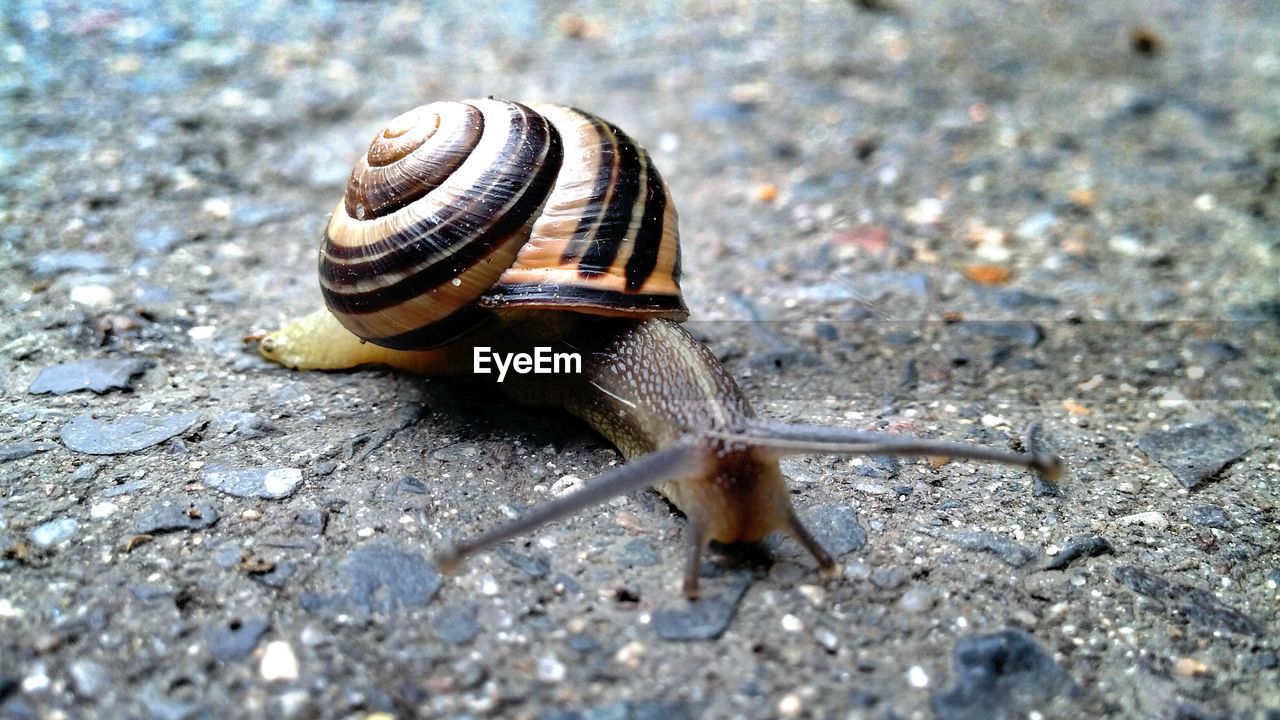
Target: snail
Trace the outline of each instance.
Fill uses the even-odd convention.
[[[540,346],[580,356],[581,373],[525,374],[498,384],[506,394],[523,403],[559,406],[587,421],[630,461],[569,493],[436,555],[437,564],[447,571],[475,553],[621,494],[654,486],[688,517],[683,592],[697,598],[700,562],[710,542],[758,541],[773,531],[789,534],[812,555],[824,577],[835,574],[838,564],[799,520],[778,462],[781,456],[806,453],[943,456],[1024,466],[1053,481],[1062,470],[1057,456],[833,427],[774,422],[759,417],[727,369],[679,323],[689,316],[679,288],[681,265],[674,205],[647,152],[613,124],[572,107],[487,100],[426,104],[398,116],[379,132],[355,168],[325,230],[319,261],[320,284],[327,308],[258,338],[263,356],[293,369],[341,369],[380,363],[427,375],[470,372],[479,349],[518,354]]]

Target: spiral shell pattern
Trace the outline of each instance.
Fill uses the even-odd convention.
[[[679,289],[680,262],[675,207],[646,152],[614,125],[573,108],[492,100],[428,104],[400,115],[380,131],[352,173],[344,195],[330,218],[320,255],[321,288],[330,311],[355,335],[379,345],[404,350],[443,345],[482,323],[488,314],[516,308],[563,310],[592,314],[683,319],[688,316]]]

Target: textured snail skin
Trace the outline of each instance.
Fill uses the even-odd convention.
[[[755,541],[776,530],[793,536],[814,556],[824,575],[835,573],[836,563],[798,520],[777,460],[785,454],[822,453],[949,456],[1030,467],[1051,480],[1062,470],[1056,456],[1022,454],[980,446],[819,426],[773,423],[759,419],[734,379],[709,351],[677,323],[688,315],[678,288],[680,265],[674,206],[644,150],[606,121],[570,108],[487,100],[422,106],[391,121],[360,160],[326,230],[320,262],[321,287],[328,307],[261,338],[260,351],[269,359],[291,368],[332,370],[380,363],[427,375],[469,372],[475,346],[487,346],[496,354],[526,353],[539,346],[578,353],[584,361],[581,375],[527,375],[497,385],[503,392],[523,403],[561,407],[584,419],[631,460],[572,492],[436,556],[446,570],[483,549],[636,488],[655,487],[688,517],[688,556],[683,585],[686,596],[697,597],[699,562],[709,542]]]
[[[834,572],[836,563],[796,518],[776,452],[758,445],[708,436],[708,432],[738,435],[758,424],[754,410],[734,379],[709,350],[675,322],[665,319],[625,320],[531,310],[510,316],[445,348],[422,351],[387,350],[360,341],[323,311],[300,319],[262,339],[261,351],[267,358],[291,368],[334,370],[381,363],[417,373],[449,374],[468,367],[472,347],[480,344],[500,353],[525,352],[538,345],[580,353],[585,360],[582,375],[530,375],[496,385],[506,394],[524,404],[562,407],[584,420],[608,439],[630,460],[654,455],[685,442],[695,450],[665,478],[641,477],[636,486],[654,486],[689,518],[690,549],[684,584],[686,594],[696,597],[699,562],[708,542],[755,541],[776,530],[791,534],[814,555],[825,574]],[[453,555],[462,556],[551,520],[530,516],[457,548]],[[585,506],[569,497],[562,517]]]

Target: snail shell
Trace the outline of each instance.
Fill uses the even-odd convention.
[[[489,314],[516,308],[568,310],[593,315],[686,319],[688,313],[679,289],[680,263],[676,210],[646,151],[613,124],[571,107],[486,100],[427,104],[398,116],[379,132],[355,168],[328,225],[320,255],[321,287],[327,306],[343,326],[362,339],[392,349],[423,349],[441,346],[481,325]]]

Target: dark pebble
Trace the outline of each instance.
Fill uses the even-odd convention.
[[[188,720],[210,716],[202,706],[195,701],[167,697],[154,689],[143,693],[141,700],[144,709],[151,720]]]
[[[628,542],[623,548],[618,557],[619,562],[629,567],[647,567],[659,564],[661,558],[652,543],[642,538],[637,538]]]
[[[403,476],[391,484],[390,494],[394,495],[399,494],[406,494],[425,495],[428,490],[426,484],[419,479],[411,476]]]
[[[1124,586],[1159,603],[1169,614],[1187,618],[1193,623],[1211,630],[1226,630],[1233,633],[1258,637],[1263,636],[1264,628],[1258,621],[1216,599],[1211,592],[1185,585],[1176,585],[1162,577],[1143,569],[1132,566],[1120,566],[1113,569],[1113,577]]]
[[[314,475],[318,477],[325,477],[332,474],[337,468],[337,463],[332,461],[323,460],[315,463],[313,470]]]
[[[723,592],[703,597],[695,601],[686,601],[681,608],[665,607],[654,611],[652,615],[652,625],[658,636],[664,640],[678,641],[713,640],[721,636],[728,627],[741,600],[754,579],[753,574],[740,574],[730,580],[730,586]]]
[[[205,466],[202,475],[202,482],[207,486],[236,497],[247,498],[280,499],[292,496],[303,478],[301,471],[294,468],[268,467],[237,469],[232,469],[216,465]]]
[[[863,690],[855,690],[850,693],[850,705],[855,708],[862,709],[869,709],[876,706],[879,701],[879,697],[873,693]]]
[[[906,584],[908,577],[907,573],[898,568],[876,568],[871,571],[869,578],[872,584],[881,589],[886,590],[891,590],[899,588]]]
[[[1138,447],[1150,457],[1169,469],[1183,486],[1190,489],[1215,476],[1228,465],[1244,456],[1253,445],[1236,423],[1222,417],[1217,416],[1205,422],[1185,424],[1168,431],[1161,430],[1148,433],[1138,440]]]
[[[559,588],[563,588],[563,591],[571,594],[578,595],[582,594],[582,587],[574,578],[564,573],[558,573],[553,580],[553,586]]]
[[[859,465],[855,466],[854,470],[857,475],[864,477],[883,479],[895,478],[901,473],[901,463],[897,458],[890,456],[871,456]]]
[[[111,390],[122,390],[129,389],[133,377],[144,373],[151,365],[150,360],[135,358],[120,359],[89,359],[54,365],[43,368],[27,390],[31,394],[52,394],[59,395],[86,390],[101,394]]]
[[[294,517],[294,523],[304,528],[314,536],[323,535],[327,525],[328,518],[328,514],[324,509],[310,508],[298,510]]]
[[[67,479],[72,482],[86,482],[95,478],[100,469],[100,465],[96,463],[85,463],[76,469]]]
[[[910,331],[894,331],[883,333],[880,337],[880,341],[885,344],[901,347],[905,347],[913,344],[919,342],[921,338],[918,333]]]
[[[279,428],[275,424],[265,417],[256,413],[241,411],[229,411],[210,420],[209,429],[213,434],[224,435],[228,443],[244,439],[258,439],[279,432]]]
[[[1010,310],[1024,310],[1037,308],[1056,307],[1061,305],[1061,301],[1055,297],[1035,294],[1020,290],[1013,290],[994,288],[977,287],[976,291],[980,297],[1002,308]]]
[[[285,587],[290,579],[296,574],[297,568],[295,563],[287,561],[282,561],[274,564],[269,571],[258,573],[248,573],[251,579],[266,587],[274,589],[281,589]]]
[[[597,649],[600,645],[599,641],[592,635],[584,633],[571,633],[566,638],[566,643],[570,649],[582,654],[587,654]]]
[[[822,546],[836,558],[862,548],[866,543],[867,538],[865,530],[858,522],[856,509],[846,505],[825,505],[809,508],[803,517],[806,525]]]
[[[918,388],[919,378],[917,363],[915,358],[908,358],[900,370],[898,380],[898,388],[906,390]]]
[[[436,615],[432,622],[432,628],[437,638],[442,642],[455,645],[461,645],[471,642],[479,632],[480,626],[477,620],[478,606],[474,603],[466,603],[459,606],[443,607]]]
[[[1204,341],[1194,341],[1188,344],[1186,349],[1193,362],[1209,368],[1214,368],[1230,362],[1242,359],[1245,354],[1240,348],[1229,342],[1218,340],[1206,340]]]
[[[134,480],[110,487],[101,492],[101,496],[105,498],[113,497],[130,494],[148,487],[150,483],[145,480]]]
[[[537,556],[518,552],[506,545],[497,547],[497,554],[510,565],[520,570],[533,579],[543,578],[550,573],[550,560],[543,556]]]
[[[200,412],[189,412],[165,416],[131,415],[113,420],[98,419],[87,413],[79,414],[61,428],[60,436],[65,446],[74,451],[92,454],[118,454],[134,452],[158,444],[183,433],[190,429],[200,418]]]
[[[111,261],[107,256],[99,253],[84,251],[53,251],[40,254],[28,262],[28,270],[35,275],[42,277],[48,277],[62,274],[68,272],[98,272],[111,268]]]
[[[892,487],[896,494],[904,496],[913,494],[913,487],[906,485],[896,485]]]
[[[1009,341],[1028,348],[1038,346],[1045,337],[1043,328],[1038,323],[1023,321],[965,321],[956,326],[962,333]]]
[[[46,451],[55,447],[55,444],[47,442],[19,442],[0,444],[0,462],[22,459],[28,457],[37,453]]]
[[[581,710],[553,710],[538,714],[535,720],[694,720],[702,715],[693,711],[688,705],[677,702],[649,700],[628,701]]]
[[[269,627],[269,620],[264,617],[254,617],[245,619],[236,618],[207,629],[205,633],[206,641],[214,658],[223,662],[233,662],[249,657]]]
[[[160,498],[136,520],[135,529],[139,534],[159,534],[178,531],[203,529],[211,526],[219,519],[220,515],[216,507],[208,503],[196,504],[170,496]]]
[[[1202,505],[1194,508],[1188,513],[1187,518],[1189,522],[1195,525],[1221,529],[1226,529],[1230,527],[1230,518],[1222,507],[1211,505]]]
[[[1106,553],[1113,553],[1114,549],[1108,540],[1100,536],[1087,535],[1073,538],[1062,547],[1058,554],[1050,558],[1043,568],[1047,570],[1058,570],[1066,568],[1076,560],[1083,557],[1094,557]]]
[[[1275,669],[1280,666],[1280,658],[1275,651],[1263,651],[1258,653],[1256,658],[1255,663],[1260,669],[1269,670]]]
[[[990,552],[1007,564],[1013,567],[1020,567],[1035,559],[1037,553],[1031,549],[997,533],[986,531],[948,531],[941,534],[942,538],[967,550]]]
[[[350,551],[342,563],[339,575],[339,592],[332,595],[305,593],[299,599],[305,610],[312,611],[330,608],[342,611],[351,608],[370,613],[375,612],[389,614],[400,609],[426,606],[435,596],[443,582],[440,573],[418,553],[405,550],[390,540],[375,540]]]
[[[1032,637],[1019,630],[1006,630],[1000,632],[963,638],[957,643],[953,661],[955,684],[950,689],[933,695],[932,706],[937,716],[946,720],[968,720],[1026,717],[1033,712],[1044,712],[1044,706],[1060,696],[1076,696],[1081,691],[1072,679]]]

